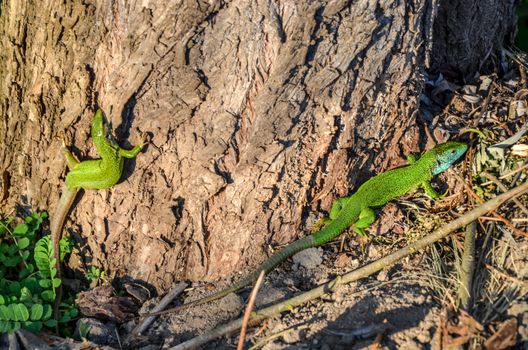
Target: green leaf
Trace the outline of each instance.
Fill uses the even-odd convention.
[[[25,237],[24,237],[19,240],[17,245],[20,250],[22,250],[28,247],[30,243],[30,242],[29,238]]]
[[[55,278],[52,281],[52,283],[54,288],[58,288],[61,284],[61,279]]]
[[[14,256],[16,254],[18,257],[18,252],[19,250],[17,246],[13,244],[14,245],[9,245],[7,251],[7,255],[12,256]]]
[[[44,320],[46,320],[52,317],[53,309],[51,305],[49,304],[44,304],[43,307],[43,315],[41,319]]]
[[[67,313],[65,313],[60,317],[58,322],[61,323],[66,323],[71,321],[71,318],[69,314]]]
[[[11,320],[13,317],[11,310],[5,305],[0,305],[0,320],[7,321]]]
[[[79,327],[79,337],[80,335],[81,339],[85,339],[88,335],[91,329],[91,326],[88,324],[84,322],[80,322]]]
[[[7,332],[9,328],[9,321],[1,321],[0,319],[0,333],[7,333]]]
[[[13,332],[18,331],[21,327],[21,323],[19,322],[13,322],[10,324],[10,328],[8,332]]]
[[[52,318],[44,322],[44,325],[51,328],[55,327],[57,325],[57,321],[54,319]]]
[[[32,299],[32,294],[30,290],[26,287],[22,287],[21,289],[19,301],[24,302],[30,302]]]
[[[41,321],[28,321],[23,323],[23,328],[34,333],[36,333],[42,330],[43,325]]]
[[[21,285],[18,281],[13,281],[15,282],[10,283],[9,288],[9,290],[13,296],[14,295],[19,296],[21,291],[22,286]]]
[[[25,262],[30,256],[30,252],[28,250],[24,250],[22,253],[22,258]]]
[[[39,279],[39,284],[42,288],[47,289],[51,288],[52,284],[50,279],[41,279],[40,281]]]
[[[12,233],[13,233],[14,236],[23,236],[28,232],[29,228],[27,224],[18,224],[14,229]]]
[[[79,314],[79,310],[75,307],[73,308],[69,311],[70,317],[74,318],[78,316]]]
[[[13,304],[9,305],[9,308],[12,313],[14,317],[12,318],[16,321],[27,321],[29,318],[29,312],[27,308],[24,304],[19,303],[17,304]]]
[[[43,291],[41,294],[42,299],[47,302],[53,302],[55,299],[55,294],[54,292],[50,290],[45,290],[47,291]]]
[[[22,260],[20,256],[10,256],[12,257],[8,257],[4,258],[3,263],[6,267],[16,267],[21,261]],[[15,245],[14,247],[16,247]]]
[[[9,244],[5,242],[1,242],[0,245],[0,254],[2,254],[2,255],[6,253],[7,253],[9,246]]]
[[[5,304],[5,300],[3,296],[4,295],[0,295],[0,305],[4,305]]]
[[[42,276],[47,278],[51,277],[51,272],[50,270],[55,264],[53,257],[53,252],[51,240],[49,235],[42,237],[36,244],[34,251],[34,257],[37,268],[42,275]]]
[[[32,277],[24,279],[22,283],[24,287],[28,288],[31,292],[32,294],[36,294],[40,292],[41,291],[41,287],[39,285],[39,281],[35,278]]]
[[[41,319],[44,313],[44,309],[43,305],[39,304],[33,304],[31,308],[31,310],[30,319],[33,321],[37,321]]]
[[[71,253],[73,250],[74,242],[70,235],[62,238],[59,242],[60,260],[62,262],[67,254]]]
[[[33,273],[34,269],[34,267],[32,264],[28,264],[28,265],[20,270],[19,275],[19,279],[22,280],[23,280],[28,276]]]

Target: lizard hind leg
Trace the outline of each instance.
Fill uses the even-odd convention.
[[[62,131],[59,136],[61,140],[62,147],[64,155],[67,161],[68,168],[71,170],[75,168],[80,162],[76,156],[70,152],[66,145],[64,132]]]
[[[376,218],[374,210],[368,207],[362,209],[359,215],[358,219],[354,224],[354,231],[358,234],[364,237],[368,237],[364,230],[370,226],[375,220]]]

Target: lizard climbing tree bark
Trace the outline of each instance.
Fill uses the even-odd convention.
[[[500,57],[502,47],[510,43],[515,25],[515,1],[446,0],[440,1],[232,1],[204,2],[78,1],[58,3],[48,0],[35,3],[10,0],[0,2],[0,139],[0,161],[4,175],[5,208],[25,205],[53,212],[66,168],[56,136],[63,129],[80,150],[89,145],[89,125],[96,106],[102,107],[120,134],[118,138],[133,144],[136,129],[150,133],[151,141],[144,155],[125,167],[125,182],[110,190],[86,192],[69,219],[79,230],[86,245],[81,256],[115,276],[127,276],[147,282],[163,290],[177,279],[215,279],[264,260],[269,245],[288,243],[307,229],[308,212],[327,210],[334,198],[345,195],[372,172],[378,172],[401,161],[403,152],[415,151],[429,142],[442,140],[447,134],[436,119],[421,116],[418,105],[429,72],[443,72],[467,81],[475,78],[477,70],[492,69]]]

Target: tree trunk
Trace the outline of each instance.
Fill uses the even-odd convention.
[[[112,276],[130,276],[165,290],[177,279],[212,279],[261,263],[269,252],[268,247],[287,243],[309,232],[308,214],[327,210],[335,198],[346,195],[370,175],[403,163],[403,152],[420,150],[449,136],[417,116],[426,71],[448,70],[470,79],[481,68],[497,61],[502,46],[510,41],[515,22],[514,0],[380,1],[235,1],[209,2],[167,1],[159,2],[125,1],[71,2],[6,0],[1,3],[0,69],[1,165],[10,177],[6,209],[20,203],[53,213],[66,170],[57,134],[64,130],[83,158],[96,156],[88,133],[95,106],[101,106],[115,126],[122,146],[134,144],[135,128],[151,134],[151,144],[135,160],[126,162],[124,181],[109,190],[87,190],[70,216],[69,225],[77,224],[88,247],[82,250],[82,259],[91,254],[91,264],[104,268]]]

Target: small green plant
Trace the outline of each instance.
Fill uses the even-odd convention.
[[[91,282],[102,280],[100,281],[106,281],[106,274],[103,270],[98,267],[94,266],[91,266],[91,270],[86,273],[85,274],[86,278]]]
[[[36,212],[25,218],[24,222],[16,225],[13,224],[14,220],[0,221],[0,332],[13,332],[21,328],[36,332],[45,327],[55,327],[57,322],[53,316],[53,304],[56,297],[57,289],[62,281],[57,277],[56,260],[53,255],[53,249],[49,234],[37,240],[42,223],[48,217],[46,212],[40,213]],[[61,316],[58,323],[69,321],[78,314],[78,310],[73,311],[73,300],[69,303],[61,303]],[[64,238],[61,242],[61,260],[68,251],[71,251],[72,243]]]
[[[89,334],[90,330],[91,330],[91,326],[83,322],[81,322],[79,326],[79,335],[82,340],[86,339]]]

